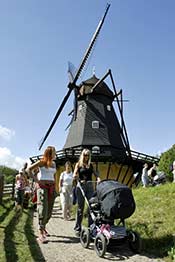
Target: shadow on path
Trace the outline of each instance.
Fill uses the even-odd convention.
[[[33,259],[33,261],[40,261],[44,262],[46,261],[43,255],[36,239],[36,237],[34,233],[33,224],[33,220],[34,210],[31,209],[26,212],[27,211],[23,211],[27,214],[27,219],[24,228],[25,235],[28,241],[28,243],[31,255]]]

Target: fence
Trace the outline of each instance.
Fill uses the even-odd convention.
[[[10,184],[4,184],[3,192],[3,196],[12,195],[10,196],[14,197],[14,183]]]
[[[14,179],[13,183],[9,184],[4,184],[4,176],[2,175],[0,175],[0,204],[2,204],[2,200],[4,196],[12,196],[10,197],[14,198],[15,188],[15,181]]]

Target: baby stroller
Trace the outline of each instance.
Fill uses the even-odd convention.
[[[164,172],[160,171],[158,172],[157,173],[153,178],[152,185],[155,186],[156,186],[166,183],[166,174]]]
[[[125,219],[129,217],[134,213],[135,209],[135,202],[132,193],[131,189],[124,185],[114,180],[102,180],[97,186],[96,191],[93,197],[88,202],[82,189],[80,185],[81,190],[89,209],[90,214],[93,222],[89,228],[83,227],[80,233],[80,242],[84,248],[88,248],[91,241],[94,241],[94,248],[96,252],[99,257],[103,257],[106,251],[108,246],[114,246],[128,242],[130,249],[135,252],[139,252],[141,247],[141,240],[138,233],[126,229],[125,224]],[[115,219],[119,220],[116,226],[115,224]]]

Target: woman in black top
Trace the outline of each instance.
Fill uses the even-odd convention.
[[[97,182],[100,182],[100,178],[98,177],[96,173],[94,173],[93,167],[91,163],[91,155],[90,150],[86,149],[83,149],[78,162],[76,163],[74,171],[73,178],[74,180],[78,181],[76,193],[77,193],[77,208],[76,223],[74,229],[75,230],[77,235],[80,233],[81,229],[81,225],[83,217],[84,206],[84,202],[85,200],[80,189],[79,184],[82,188],[87,199],[88,200],[92,197],[93,193],[93,184],[88,181],[92,181],[92,175],[95,175],[97,179]],[[89,227],[92,221],[90,215],[89,215],[88,220]]]

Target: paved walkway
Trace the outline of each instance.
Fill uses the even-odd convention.
[[[83,248],[80,243],[78,238],[74,236],[74,232],[73,229],[75,221],[73,220],[69,221],[65,221],[62,219],[59,198],[57,197],[56,199],[52,216],[48,224],[47,229],[50,234],[50,237],[48,237],[48,244],[40,244],[41,250],[45,259],[44,261],[51,262],[80,262],[85,261],[83,262],[117,261],[121,261],[125,260],[127,262],[157,262],[162,260],[152,258],[144,255],[136,255],[131,252],[126,246],[120,246],[116,248],[115,253],[110,253],[106,252],[105,258],[99,258],[96,254],[93,248],[94,248],[93,243],[91,243],[88,249]],[[37,217],[35,212],[33,224],[37,236]]]

